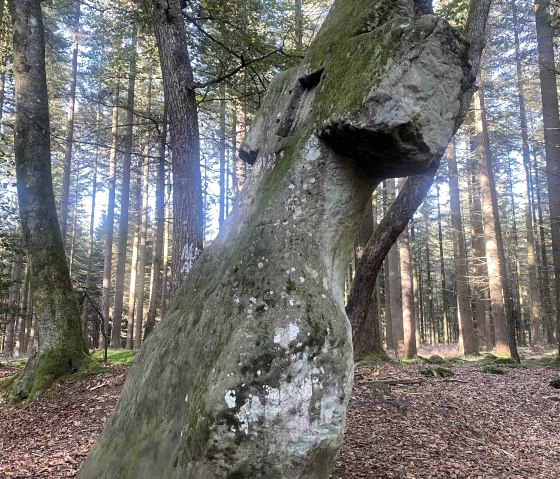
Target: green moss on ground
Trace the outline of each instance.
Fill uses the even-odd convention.
[[[505,374],[505,371],[501,368],[497,366],[491,365],[487,365],[482,368],[482,372],[492,374],[497,374],[501,375]]]
[[[447,361],[441,356],[436,354],[432,354],[428,359],[429,362],[433,364],[435,364],[442,365],[447,363]]]
[[[109,349],[107,352],[107,358],[108,364],[130,366],[133,362],[137,353],[137,350],[129,350],[123,349],[113,350]],[[92,357],[99,361],[104,361],[104,351],[99,350],[92,353]]]

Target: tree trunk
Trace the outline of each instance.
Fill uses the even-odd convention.
[[[95,220],[96,204],[97,182],[97,175],[99,156],[99,147],[96,145],[93,161],[91,176],[92,176],[91,197],[91,204],[89,220],[89,225],[88,246],[86,268],[86,275],[85,288],[88,295],[92,286],[92,274],[94,246]],[[82,330],[83,336],[87,342],[88,334],[88,321],[90,309],[90,297],[84,299],[82,317]],[[98,102],[96,117],[96,131],[100,130],[101,103]]]
[[[68,99],[68,105],[67,122],[65,143],[64,164],[62,195],[60,206],[60,226],[63,242],[66,242],[67,222],[68,218],[72,155],[74,128],[74,120],[76,97],[77,73],[78,65],[79,43],[80,17],[80,11],[81,1],[75,2],[75,10],[73,22],[73,36],[72,53],[71,74],[70,89]]]
[[[77,477],[81,479],[106,476],[208,478],[224,477],[328,478],[343,437],[345,412],[351,391],[353,366],[351,338],[342,298],[345,272],[366,202],[381,179],[425,172],[451,137],[468,74],[465,45],[448,24],[431,15],[415,18],[413,4],[345,1],[336,1],[302,64],[277,76],[271,84],[260,113],[242,147],[243,156],[254,165],[239,206],[224,231],[195,263],[161,325],[149,336],[128,375],[119,403]]]
[[[117,91],[114,93],[113,98],[111,136],[112,140],[109,158],[108,187],[108,200],[105,231],[104,262],[102,292],[102,304],[103,324],[99,340],[100,349],[103,349],[109,346],[109,331],[111,295],[110,294],[111,290],[113,251],[114,225],[115,203],[115,185],[116,175],[117,147],[119,139],[118,134],[118,104],[119,92],[117,86]]]
[[[126,348],[131,349],[136,346],[135,342],[138,342],[138,348],[140,344],[140,339],[136,339],[136,333],[137,331],[135,318],[136,314],[136,299],[138,276],[138,251],[139,237],[141,226],[141,215],[138,213],[136,223],[133,228],[132,238],[133,238],[130,274],[128,301],[127,339]],[[136,184],[134,188],[134,207],[139,213],[141,202],[141,181],[138,175],[136,179]]]
[[[18,333],[18,352],[20,356],[27,352],[26,341],[26,331],[31,325],[29,321],[28,322],[29,317],[27,309],[29,292],[30,288],[31,271],[28,263],[26,266],[23,284],[23,288],[20,302],[21,306],[20,319],[20,327]]]
[[[478,354],[478,342],[473,321],[473,316],[470,299],[468,283],[468,276],[467,259],[463,234],[458,173],[455,151],[455,140],[453,139],[450,143],[447,156],[448,162],[448,167],[450,198],[450,209],[452,229],[452,235],[454,251],[454,260],[457,294],[457,302],[459,326],[459,336],[458,349],[463,355]]]
[[[190,63],[185,25],[178,0],[153,0],[153,9],[154,25],[161,66],[165,99],[169,109],[170,137],[170,147],[172,154],[173,192],[173,229],[172,272],[171,290],[173,295],[202,251],[203,247],[203,215],[199,143],[198,119],[192,69]]]
[[[113,323],[110,347],[115,349],[122,348],[121,328],[123,313],[124,288],[128,240],[130,191],[130,175],[133,139],[133,129],[137,51],[136,53],[137,37],[136,27],[133,22],[131,38],[129,72],[127,93],[126,116],[122,173],[121,198],[119,221],[118,244],[117,264],[115,276],[115,295],[113,313]]]
[[[532,201],[532,181],[528,126],[525,97],[520,44],[519,35],[519,25],[517,11],[517,0],[513,0],[512,5],[515,51],[517,83],[519,106],[522,146],[523,163],[527,188],[527,197],[525,205],[525,217],[527,241],[527,264],[529,280],[530,322],[532,340],[532,344],[538,346],[542,346],[542,337],[541,333],[542,325],[542,309],[537,274],[537,269],[535,251],[535,244]]]
[[[514,355],[515,351],[511,351],[508,327],[508,315],[506,311],[506,295],[504,285],[505,279],[501,273],[500,259],[498,249],[498,241],[501,241],[501,235],[498,239],[497,228],[497,214],[492,196],[492,191],[495,187],[491,170],[490,149],[486,126],[484,104],[484,98],[480,90],[474,94],[477,141],[477,157],[481,199],[481,207],[486,247],[486,255],[488,272],[491,309],[494,322],[495,350],[497,354]]]
[[[410,261],[411,257],[410,238],[408,230],[406,226],[400,236],[399,250],[400,256],[401,285],[402,297],[402,318],[404,343],[404,357],[408,358],[412,358],[417,355],[416,344],[416,332],[414,312],[414,295],[412,285],[412,279]]]
[[[550,14],[550,3],[546,0],[536,0],[535,9],[539,63],[539,73],[541,88],[546,164],[552,243],[553,260],[556,290],[556,325],[558,354],[560,357],[560,153],[559,149],[560,141],[560,123],[554,54],[553,35]]]
[[[15,102],[16,111],[14,139],[18,196],[21,227],[32,274],[31,280],[36,311],[36,330],[38,338],[38,347],[27,363],[25,368],[14,384],[14,399],[33,399],[38,392],[43,390],[61,376],[75,372],[90,360],[81,333],[79,308],[72,288],[57,217],[51,174],[49,110],[44,57],[44,34],[40,4],[37,0],[10,0],[9,5],[13,26],[13,42],[14,74],[16,87]]]
[[[162,269],[162,260],[165,223],[165,159],[167,128],[167,111],[164,105],[163,122],[161,126],[158,161],[157,167],[156,198],[156,205],[155,210],[156,220],[156,230],[152,262],[153,276],[152,293],[150,299],[149,311],[144,331],[144,340],[150,334],[155,326],[156,322],[157,311],[161,301]]]
[[[149,145],[146,145],[143,165],[142,182],[142,186],[141,217],[139,235],[138,255],[139,259],[136,297],[137,303],[136,320],[135,341],[134,348],[139,349],[141,345],[144,313],[145,293],[144,289],[146,262],[146,249],[148,214],[148,196],[149,174]]]
[[[224,81],[220,85],[220,126],[219,149],[219,230],[221,230],[225,221],[226,215],[226,197],[227,193],[226,178],[226,102],[225,97],[226,93]]]
[[[22,260],[21,254],[16,253],[12,262],[11,281],[8,304],[8,320],[6,326],[6,336],[4,349],[4,353],[9,357],[14,355],[16,343],[16,320],[19,315],[20,309],[20,302],[21,280],[22,270],[21,266]]]
[[[445,275],[445,270],[443,246],[443,237],[441,221],[440,192],[439,194],[439,183],[436,182],[437,202],[438,226],[438,237],[439,255],[440,275],[442,302],[442,318],[443,340],[445,343],[449,343],[450,339],[449,314],[449,305],[446,280]]]

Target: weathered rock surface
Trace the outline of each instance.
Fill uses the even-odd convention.
[[[342,439],[346,408],[352,384],[353,362],[349,324],[344,311],[342,288],[345,269],[365,204],[375,186],[385,177],[421,172],[448,143],[459,108],[459,99],[468,77],[464,42],[446,23],[430,15],[414,18],[412,1],[337,1],[301,66],[278,75],[271,84],[260,114],[242,148],[243,157],[254,165],[241,202],[224,233],[200,256],[164,319],[144,344],[128,377],[121,399],[80,473],[78,478],[326,478],[331,470]]]

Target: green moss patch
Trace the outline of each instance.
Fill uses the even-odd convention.
[[[497,366],[491,365],[487,365],[482,368],[482,372],[490,374],[496,374],[501,375],[505,374],[505,371],[501,368]]]
[[[560,378],[558,379],[557,379],[550,381],[549,385],[554,388],[556,389],[560,389]]]
[[[126,349],[112,350],[111,349],[107,351],[107,358],[108,364],[130,366],[133,362],[137,353],[137,350],[124,350]],[[104,357],[104,351],[100,350],[95,352],[91,356],[99,361],[103,361]]]

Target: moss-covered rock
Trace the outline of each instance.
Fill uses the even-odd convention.
[[[441,364],[446,364],[447,361],[441,356],[440,355],[432,354],[428,359],[429,362],[433,364],[438,364],[443,365]]]
[[[343,287],[348,259],[372,190],[384,177],[421,171],[442,151],[451,136],[466,75],[465,44],[447,24],[433,16],[411,18],[412,0],[370,2],[337,0],[321,34],[300,66],[279,75],[272,82],[262,108],[242,147],[242,157],[254,164],[239,203],[224,231],[197,260],[160,325],[155,329],[137,355],[116,408],[78,475],[79,479],[105,477],[140,478],[323,478],[328,476],[343,438],[345,414],[353,380],[353,356],[349,325],[344,310]],[[339,18],[349,12],[359,12],[359,18]]]

